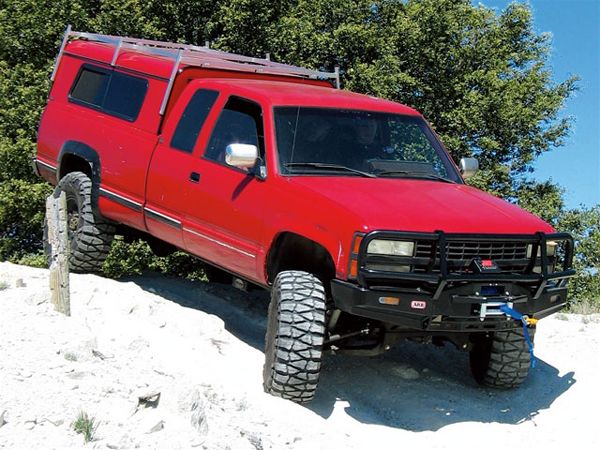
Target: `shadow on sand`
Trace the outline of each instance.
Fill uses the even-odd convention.
[[[356,357],[344,355],[330,355],[325,358],[316,399],[306,407],[324,418],[329,417],[335,409],[343,408],[345,413],[363,423],[374,424],[414,431],[434,431],[453,423],[470,422],[515,424],[534,419],[540,411],[547,408],[576,382],[573,371],[559,376],[559,370],[543,360],[538,359],[536,368],[532,369],[529,377],[519,389],[507,391],[482,389],[474,382],[469,372],[467,354],[448,346],[442,348],[407,342],[385,354],[375,357]],[[131,280],[145,290],[189,308],[193,308],[218,317],[224,321],[226,330],[247,344],[259,350],[263,350],[269,297],[267,292],[259,290],[246,293],[224,285],[194,282],[157,275],[132,278]]]

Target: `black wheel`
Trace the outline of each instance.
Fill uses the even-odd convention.
[[[494,332],[487,335],[476,336],[473,348],[470,352],[470,363],[471,371],[476,381],[484,386],[502,389],[508,389],[515,388],[521,385],[527,377],[531,361],[529,350],[522,327],[511,330]],[[532,338],[535,331],[532,327],[529,331]]]
[[[209,282],[214,283],[231,284],[233,280],[233,276],[229,273],[217,267],[207,264],[205,264],[203,268],[204,273],[206,276]]]
[[[265,361],[263,379],[265,392],[299,403],[306,403],[313,399],[318,383],[321,366],[323,344],[326,330],[326,302],[324,284],[314,275],[301,271],[285,271],[278,274],[272,288],[266,336]]]
[[[92,210],[92,183],[89,177],[82,172],[71,172],[64,176],[59,182],[54,191],[54,195],[57,199],[62,190],[66,194],[68,234],[70,243],[69,265],[72,272],[101,272],[102,265],[109,252],[116,228]],[[48,255],[47,230],[47,224],[45,220],[44,241],[44,246]]]

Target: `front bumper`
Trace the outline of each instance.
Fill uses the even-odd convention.
[[[502,296],[488,296],[476,295],[487,285],[478,283],[446,289],[435,300],[431,294],[413,289],[399,289],[389,290],[364,288],[352,283],[334,279],[331,283],[332,296],[337,308],[351,314],[391,324],[406,329],[424,331],[470,332],[509,329],[520,325],[501,314],[496,314],[496,304],[501,303],[508,303],[521,313],[539,319],[558,311],[566,305],[567,290],[565,286],[548,287],[536,300],[528,294],[528,290],[515,284],[502,285],[511,294]],[[482,305],[494,305],[487,308],[482,317]],[[397,304],[385,304],[392,299],[397,299]]]
[[[337,308],[351,314],[392,324],[406,329],[425,331],[469,332],[512,328],[519,325],[499,311],[499,305],[508,304],[521,313],[539,319],[560,310],[567,303],[567,279],[575,275],[575,271],[571,268],[574,250],[573,241],[570,235],[563,233],[524,235],[487,235],[432,233],[420,233],[385,231],[375,231],[362,236],[359,252],[351,257],[357,260],[358,271],[355,283],[335,279],[331,283],[332,296]],[[499,244],[517,242],[532,246],[532,253],[520,271],[503,270],[492,273],[467,269],[457,270],[446,250],[455,242]],[[406,240],[431,243],[431,253],[427,258],[407,257],[387,258],[386,263],[410,266],[420,264],[428,269],[420,271],[394,272],[371,269],[368,262],[381,260],[381,257],[373,257],[367,253],[368,244],[375,239]],[[562,243],[561,261],[549,272],[550,259],[546,252],[546,245],[550,240]],[[539,272],[534,269],[535,265],[541,266]]]

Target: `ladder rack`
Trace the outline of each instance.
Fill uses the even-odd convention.
[[[340,84],[339,68],[337,66],[334,72],[317,71],[271,61],[269,54],[265,59],[246,56],[210,49],[207,41],[206,46],[199,46],[125,37],[73,31],[69,24],[64,35],[51,77],[53,82],[66,46],[70,40],[84,40],[114,45],[114,51],[110,65],[118,68],[118,57],[123,50],[128,49],[143,53],[165,57],[174,60],[174,64],[160,109],[160,115],[164,114],[172,87],[180,67],[185,66],[274,75],[286,76],[298,78],[331,81],[339,90]]]

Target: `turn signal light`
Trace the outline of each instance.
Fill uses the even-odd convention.
[[[360,245],[362,241],[363,237],[359,235],[358,235],[356,236],[355,236],[352,249],[352,253],[354,254],[358,254],[360,249]]]
[[[400,299],[396,297],[379,297],[379,303],[389,305],[398,305],[400,301]]]
[[[357,276],[358,270],[358,262],[356,259],[352,259],[350,263],[349,277],[354,278],[358,277]]]
[[[349,257],[350,259],[348,269],[348,279],[356,279],[358,274],[358,254],[360,250],[360,246],[364,235],[355,234],[352,241],[351,250]]]

